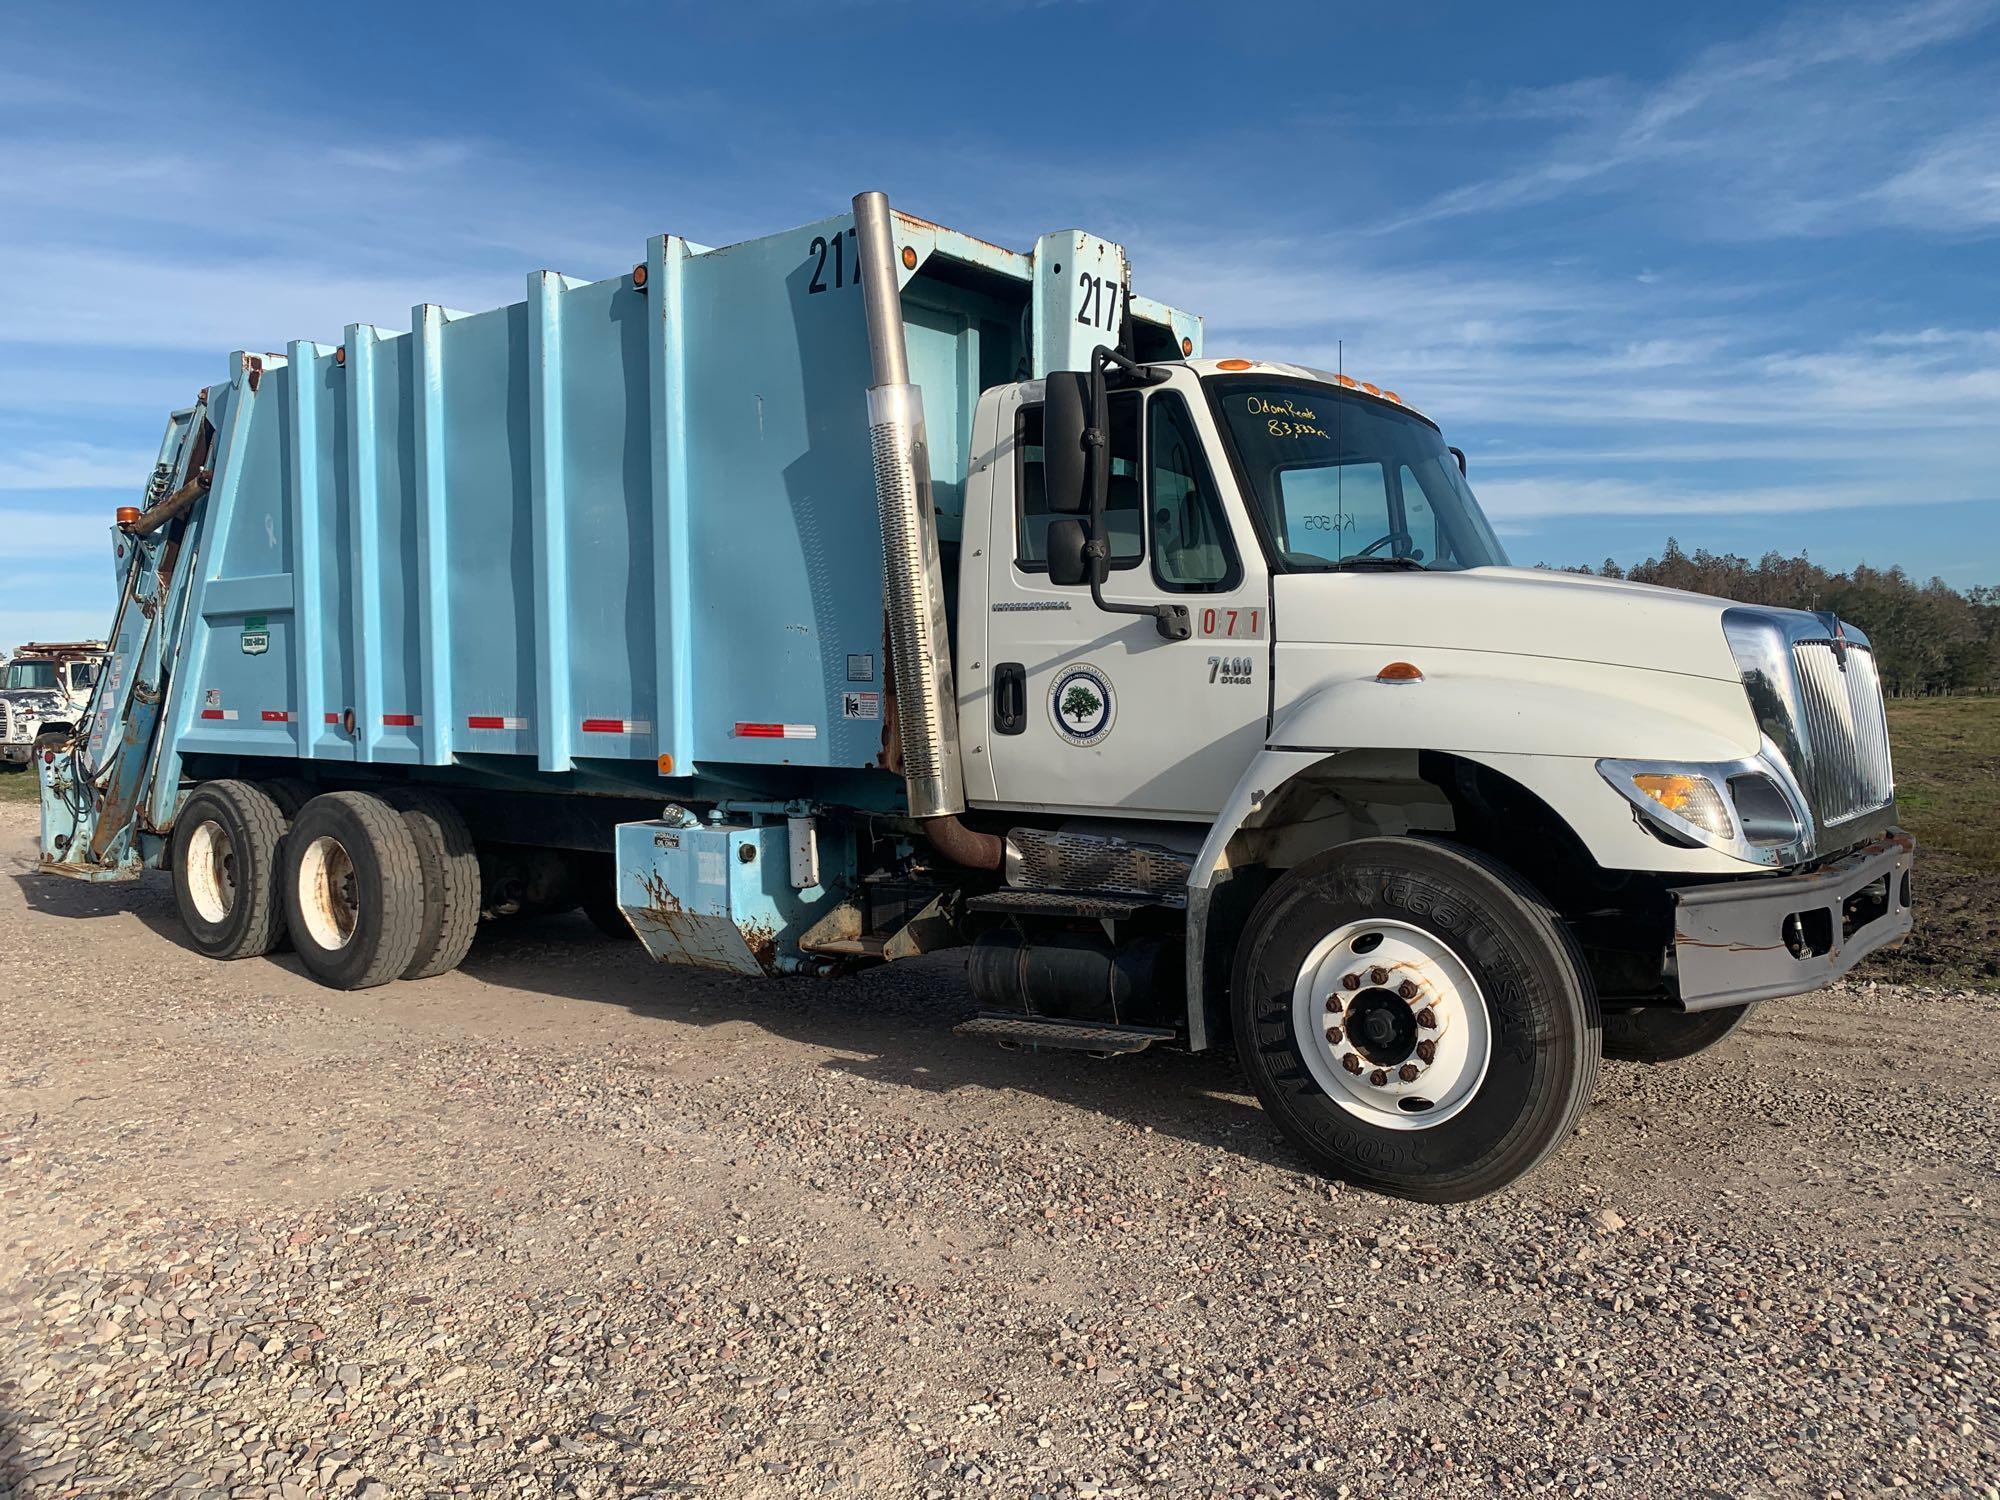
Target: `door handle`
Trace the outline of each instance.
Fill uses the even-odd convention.
[[[1024,665],[1016,662],[996,664],[993,679],[993,728],[998,735],[1018,735],[1025,731],[1027,718],[1026,705],[1026,674]]]

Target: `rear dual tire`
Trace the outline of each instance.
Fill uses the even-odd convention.
[[[315,795],[309,783],[284,779],[261,784],[221,779],[192,791],[176,820],[172,856],[177,903],[195,949],[210,957],[233,959],[269,953],[289,942],[312,977],[337,989],[363,989],[397,978],[428,978],[457,967],[470,947],[480,913],[478,858],[463,820],[448,799],[422,788],[391,788],[381,796],[351,791]]]
[[[261,786],[236,779],[204,782],[190,794],[176,818],[170,852],[177,906],[195,949],[209,957],[227,960],[263,955],[280,945],[285,931],[281,868],[288,821],[285,811]]]
[[[423,934],[425,911],[423,873],[415,839],[400,813],[379,798],[351,790],[316,796],[302,808],[288,837],[284,887],[287,927],[302,963],[315,978],[334,988],[350,990],[377,986],[399,977],[414,963]]]
[[[1519,877],[1485,855],[1423,839],[1383,838],[1358,841],[1313,858],[1281,876],[1254,909],[1239,946],[1232,996],[1238,1052],[1256,1093],[1277,1127],[1325,1172],[1377,1192],[1428,1202],[1459,1202],[1497,1191],[1532,1170],[1571,1133],[1594,1088],[1601,1050],[1598,1005],[1579,952],[1557,917]]]

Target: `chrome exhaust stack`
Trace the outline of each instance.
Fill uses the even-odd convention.
[[[885,194],[869,191],[852,200],[874,384],[867,393],[884,565],[885,600],[898,735],[911,815],[920,819],[954,819],[965,808],[947,620],[920,387],[910,384],[891,214]],[[958,834],[978,840],[988,837],[957,828]]]

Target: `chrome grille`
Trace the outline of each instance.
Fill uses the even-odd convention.
[[[1799,737],[1803,742],[1798,773],[1821,824],[1831,827],[1885,806],[1893,798],[1893,779],[1885,713],[1876,661],[1871,650],[1825,640],[1796,641],[1791,649],[1799,698]]]

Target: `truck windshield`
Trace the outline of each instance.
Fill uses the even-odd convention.
[[[1274,565],[1293,572],[1381,567],[1450,570],[1506,564],[1507,559],[1438,430],[1411,412],[1318,382],[1245,376],[1204,379],[1262,522]]]
[[[53,662],[14,662],[7,668],[6,687],[10,689],[33,689],[52,690],[57,687],[57,665]]]

